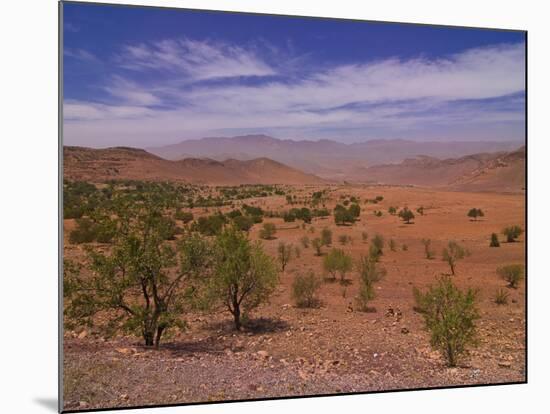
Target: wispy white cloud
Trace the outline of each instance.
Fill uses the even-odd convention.
[[[169,75],[160,77],[160,81],[138,83],[119,77],[112,78],[105,89],[114,101],[102,104],[79,101],[66,103],[67,137],[89,138],[102,136],[117,137],[120,143],[139,145],[154,145],[153,138],[166,142],[217,131],[253,130],[264,132],[272,130],[285,131],[299,137],[318,130],[343,131],[350,129],[357,131],[394,131],[398,134],[427,129],[429,125],[457,127],[465,123],[480,126],[499,123],[524,123],[523,110],[504,109],[497,106],[480,104],[484,100],[518,94],[525,90],[524,44],[509,44],[473,49],[441,59],[389,59],[372,62],[342,65],[323,70],[307,69],[306,75],[293,81],[283,77],[266,78],[263,82],[201,82],[205,80],[250,76],[265,76],[277,73],[252,50],[229,45],[218,45],[185,39],[166,41],[150,45],[127,46],[123,55],[129,57],[118,62],[126,67],[142,71],[165,70]],[[181,75],[191,79],[182,83]],[[171,109],[158,109],[164,104]],[[138,144],[140,138],[146,144]]]
[[[97,62],[99,61],[97,57],[93,54],[90,52],[83,49],[75,48],[77,49],[65,48],[64,47],[63,54],[66,56],[83,61],[92,62]]]
[[[194,80],[201,80],[240,77],[261,76],[274,75],[275,71],[265,62],[253,53],[241,47],[219,43],[186,39],[169,39],[149,44],[130,45],[126,46],[123,51],[117,58],[119,65],[125,68],[135,70],[142,70],[153,69],[184,73]]]

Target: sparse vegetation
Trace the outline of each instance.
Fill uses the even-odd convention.
[[[498,237],[499,236],[495,233],[492,233],[491,236],[490,247],[500,247],[500,243]]]
[[[332,231],[328,228],[326,227],[322,229],[320,237],[321,237],[321,241],[324,246],[331,246],[332,244]]]
[[[510,226],[503,229],[502,233],[507,237],[507,242],[509,243],[518,241],[517,240],[517,239],[523,232],[522,228],[520,226],[514,225],[515,226]]]
[[[323,269],[331,275],[331,279],[335,280],[337,275],[341,276],[340,277],[340,281],[344,284],[346,275],[352,268],[352,258],[341,249],[333,248],[325,257],[323,263]]]
[[[315,255],[317,256],[321,256],[322,254],[322,250],[323,244],[320,238],[314,238],[312,241],[312,246],[315,250]]]
[[[291,260],[292,256],[293,245],[289,243],[281,242],[278,245],[277,251],[279,263],[281,264],[281,271],[284,272],[287,264]]]
[[[368,233],[365,231],[364,230],[361,234],[362,239],[363,243],[366,243],[368,240]]]
[[[275,224],[271,223],[264,223],[262,229],[261,229],[259,234],[260,238],[264,239],[265,240],[269,240],[273,239],[275,234],[276,234],[276,228]]]
[[[447,247],[443,249],[442,255],[442,259],[449,264],[451,270],[451,274],[455,276],[455,271],[457,262],[462,259],[470,255],[469,251],[464,248],[454,241],[450,241],[447,246]]]
[[[423,244],[424,248],[424,254],[426,259],[430,259],[430,260],[434,258],[434,253],[431,247],[431,239],[422,239],[421,242]]]
[[[404,221],[408,224],[411,224],[411,219],[412,221],[415,217],[413,212],[406,207],[404,207],[401,211],[400,209],[398,216]]]
[[[357,299],[359,310],[368,312],[369,308],[368,306],[372,299],[374,299],[376,295],[375,293],[374,284],[381,280],[385,276],[386,272],[385,269],[379,267],[375,259],[371,257],[362,256],[357,265],[357,269],[360,277],[360,284],[358,297]]]
[[[383,255],[383,250],[385,242],[384,243],[384,238],[379,234],[375,234],[371,241],[370,251],[369,256],[376,258],[377,261],[379,257]]]
[[[304,236],[300,238],[300,243],[302,244],[303,248],[309,248],[310,242],[310,241],[309,237],[305,236]]]
[[[517,289],[520,281],[524,279],[525,274],[524,265],[520,264],[513,264],[509,265],[503,266],[497,269],[497,274],[503,279],[508,282],[508,286],[511,288]]]
[[[473,219],[473,221],[477,221],[477,218],[480,217],[484,217],[484,213],[481,209],[475,208],[473,208],[468,211],[467,216]]]
[[[431,335],[430,342],[432,347],[440,351],[446,359],[448,366],[455,367],[459,358],[467,351],[467,347],[477,345],[477,329],[475,323],[479,316],[476,306],[476,291],[469,289],[464,292],[456,287],[449,276],[441,276],[435,285],[429,287],[424,294],[417,289],[413,289],[418,309],[423,314],[426,327]]]
[[[508,303],[509,293],[503,289],[501,288],[495,292],[494,301],[497,305],[505,305]]]
[[[316,294],[321,285],[321,281],[311,270],[304,275],[301,274],[296,276],[292,284],[292,297],[297,307],[304,308],[311,308],[319,306],[319,301]]]

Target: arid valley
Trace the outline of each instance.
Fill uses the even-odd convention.
[[[276,268],[277,278],[268,295],[246,312],[239,330],[235,329],[234,316],[223,306],[204,308],[188,303],[176,313],[176,321],[157,346],[146,346],[137,328],[106,333],[105,326],[125,313],[105,307],[87,319],[82,310],[66,311],[64,341],[64,395],[66,410],[357,392],[481,384],[520,382],[525,381],[525,280],[509,283],[497,269],[525,263],[525,149],[416,160],[362,167],[329,176],[301,170],[270,159],[217,161],[201,158],[170,161],[142,150],[123,148],[100,150],[64,147],[64,259],[79,267],[80,284],[94,274],[93,251],[109,257],[119,239],[115,210],[101,213],[102,207],[119,197],[156,194],[170,202],[160,210],[171,231],[161,243],[179,252],[184,240],[195,233],[209,243],[228,227],[237,225],[251,244],[257,243]],[[475,290],[475,337],[453,365],[434,343],[415,292],[424,292],[444,275],[462,291]],[[380,252],[369,264],[380,271],[380,277],[373,280],[364,303],[359,302],[363,286],[361,264],[381,239]],[[311,275],[311,301],[300,301],[297,278]],[[452,251],[451,241],[467,254],[457,256],[451,269],[445,255]],[[522,230],[509,240],[502,230],[515,226]],[[102,219],[116,227],[113,235],[98,226]],[[344,266],[331,265],[330,257],[346,257]],[[166,272],[169,281],[178,273],[176,262]],[[84,297],[65,296],[65,307]],[[130,296],[130,303],[144,301],[135,290]],[[139,197],[130,202],[140,205]],[[121,298],[109,298],[111,304]]]

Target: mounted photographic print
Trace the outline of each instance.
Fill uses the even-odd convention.
[[[61,273],[60,398],[62,411],[94,410],[517,383],[526,383],[526,32],[522,31],[73,2],[60,2],[60,119]]]

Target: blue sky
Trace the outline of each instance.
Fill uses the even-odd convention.
[[[64,144],[98,147],[121,145],[144,147],[167,144],[191,138],[263,133],[280,138],[301,139],[331,139],[343,142],[357,142],[373,139],[456,140],[523,140],[525,95],[524,34],[517,32],[318,19],[100,5],[64,3]]]

